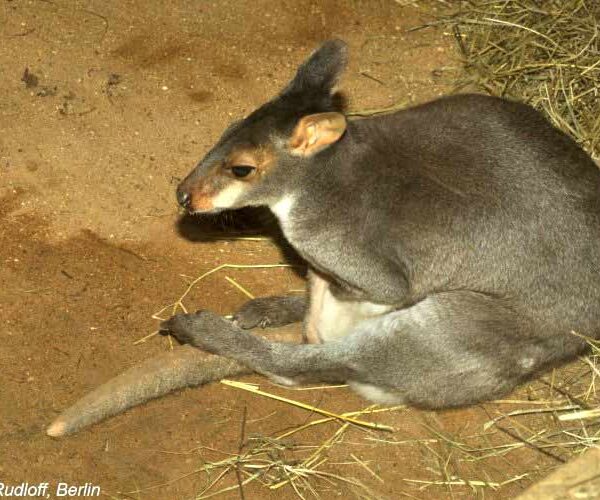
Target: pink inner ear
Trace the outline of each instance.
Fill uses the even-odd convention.
[[[292,154],[300,156],[310,156],[338,141],[342,136],[346,129],[346,118],[340,113],[328,112],[310,115],[303,117],[298,123],[290,140],[289,144]]]

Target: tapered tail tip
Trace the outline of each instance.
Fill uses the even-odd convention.
[[[66,432],[66,426],[65,422],[64,422],[59,419],[53,422],[46,430],[46,435],[53,437],[58,437],[63,436]]]

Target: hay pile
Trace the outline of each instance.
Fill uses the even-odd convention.
[[[521,100],[544,112],[556,126],[569,134],[596,159],[600,159],[600,35],[598,25],[600,21],[600,2],[596,0],[469,0],[461,3],[457,12],[443,21],[453,26],[454,34],[465,60],[466,76],[459,85],[474,84],[492,94]]]
[[[474,87],[492,94],[526,102],[544,113],[554,125],[570,135],[598,161],[600,156],[600,0],[470,0],[460,2],[456,12],[440,21],[450,27],[464,59],[464,71],[458,81],[457,88]],[[506,413],[499,412],[473,444],[460,439],[449,439],[450,445],[461,461],[480,461],[483,469],[487,469],[486,462],[494,456],[504,455],[525,447],[550,460],[546,470],[552,470],[588,449],[600,445],[600,395],[597,391],[597,379],[600,375],[600,343],[589,340],[592,348],[591,353],[580,361],[557,370],[522,389],[531,401],[522,401],[523,407]],[[493,427],[504,433],[504,441],[487,448],[481,447],[480,442]],[[518,471],[531,479],[538,478],[541,470]],[[597,498],[593,493],[589,495],[580,492],[580,498]],[[583,489],[588,481],[580,474]]]

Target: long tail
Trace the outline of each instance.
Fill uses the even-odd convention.
[[[49,436],[56,437],[67,435],[150,400],[162,396],[179,389],[201,385],[228,377],[252,373],[252,370],[230,359],[205,353],[191,346],[185,345],[142,362],[110,380],[82,398],[56,418],[46,431]],[[269,341],[295,343],[300,341],[298,325],[292,324],[260,332],[260,335],[266,337]]]
[[[179,389],[201,385],[227,377],[244,374],[253,373],[250,369],[230,359],[209,355],[195,348],[186,345],[142,362],[110,380],[82,398],[56,418],[46,431],[49,436],[57,437],[70,434],[150,400],[162,396]]]

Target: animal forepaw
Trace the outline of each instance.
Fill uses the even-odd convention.
[[[243,329],[251,329],[257,327],[263,328],[272,327],[279,327],[299,320],[297,312],[288,308],[287,303],[291,300],[287,297],[264,297],[251,300],[243,305],[235,314],[233,319],[235,324]]]
[[[200,310],[195,313],[187,314],[178,314],[165,321],[160,324],[160,333],[164,335],[171,334],[182,344],[189,344],[207,351],[219,353],[234,333],[234,328],[231,322],[210,311]]]

